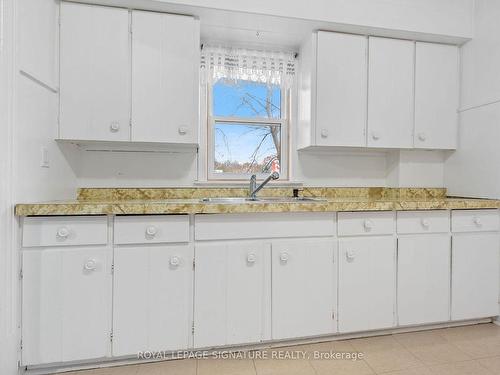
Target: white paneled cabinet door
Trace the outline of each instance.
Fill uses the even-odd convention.
[[[132,11],[132,141],[166,142],[173,143],[197,143],[199,82],[198,78],[199,64],[199,22],[191,17],[149,12]]]
[[[430,234],[399,237],[398,242],[398,286],[397,290],[398,302],[398,320],[400,325],[409,325],[440,322],[450,320],[450,272],[451,238],[449,234]]]
[[[23,344],[22,361],[24,365],[40,364],[101,358],[110,356],[111,308],[111,250],[104,248],[63,248],[59,247],[23,251],[23,287],[22,336]]]
[[[384,38],[369,37],[368,108],[368,126],[367,145],[371,147],[392,148],[413,148],[414,100],[414,42]]]
[[[241,242],[219,242],[196,245],[195,254],[196,260],[195,273],[194,346],[198,348],[248,343],[257,343],[261,341],[270,339],[270,245],[262,242],[243,241]]]
[[[395,240],[392,236],[382,237],[345,238],[339,239],[339,287],[338,304],[339,312],[338,316],[339,332],[350,332],[370,330],[393,327],[394,323],[395,287],[395,259],[396,245]]]
[[[366,129],[367,71],[367,38],[363,36],[325,32],[319,31],[317,45],[316,112],[316,144],[324,146],[342,146],[361,147],[366,145],[365,133]]]
[[[494,316],[498,316],[499,276],[499,233],[468,233],[466,234],[457,234],[453,236],[452,259],[452,303],[451,314],[452,320],[470,319]]]
[[[119,246],[115,248],[114,269],[113,350],[113,356],[134,355],[141,350],[157,351],[180,350],[189,348],[191,343],[192,305],[193,247],[189,245],[157,245]]]
[[[130,137],[129,123],[130,119],[130,90],[129,15],[126,9],[62,2],[61,7],[60,46],[60,128],[59,137],[63,139],[128,141]]]
[[[280,339],[322,335],[336,332],[336,318],[335,314],[336,298],[336,266],[335,262],[336,244],[334,240],[322,239],[307,239],[302,240],[275,241],[272,245],[272,339]]]
[[[457,46],[416,42],[415,92],[415,148],[443,149],[453,149],[457,147],[459,81],[458,50]]]

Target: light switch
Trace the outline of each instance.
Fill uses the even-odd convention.
[[[41,156],[40,167],[47,168],[49,168],[49,153],[47,148],[42,146],[41,149]]]

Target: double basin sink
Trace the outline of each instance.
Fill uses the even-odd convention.
[[[223,204],[234,204],[257,203],[317,203],[326,202],[326,199],[309,197],[259,197],[255,198],[245,197],[217,197],[213,198],[202,198],[200,201],[204,203]]]

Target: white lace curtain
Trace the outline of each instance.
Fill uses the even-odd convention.
[[[279,85],[283,87],[288,87],[292,84],[295,74],[295,53],[276,52],[223,47],[210,46],[204,45],[201,52],[201,66],[202,82],[214,82],[220,79],[235,80],[245,80],[262,83]]]

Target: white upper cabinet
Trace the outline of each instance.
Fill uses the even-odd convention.
[[[366,142],[365,132],[366,126],[367,53],[367,38],[363,36],[324,32],[318,32],[316,92],[316,120],[315,133],[317,145],[336,146],[347,146],[358,147],[365,146]]]
[[[60,50],[60,121],[59,138],[66,139],[89,140],[125,141],[130,139],[129,123],[130,119],[129,16],[128,10],[124,9],[61,2]]]
[[[416,42],[415,88],[415,135],[414,146],[418,148],[441,149],[456,149],[457,141],[459,81],[458,72],[458,48],[455,46]]]
[[[362,147],[366,145],[366,137],[365,132],[366,124],[367,66],[367,37],[363,36],[318,31],[303,47],[301,51],[301,70],[299,82],[299,148],[304,148],[312,146],[335,146]]]
[[[132,141],[162,142],[173,143],[197,143],[199,83],[199,22],[191,17],[140,11],[132,11]]]
[[[369,37],[368,106],[368,132],[367,143],[369,147],[394,148],[413,148],[414,95],[414,60],[415,46],[414,42],[394,39]]]

